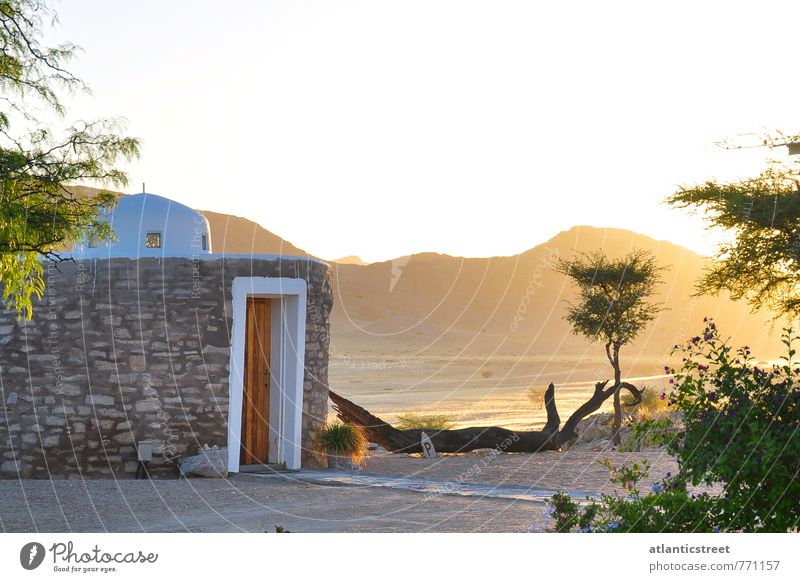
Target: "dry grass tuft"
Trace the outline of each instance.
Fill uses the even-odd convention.
[[[452,418],[443,414],[423,414],[410,413],[399,415],[398,421],[395,425],[397,429],[406,430],[416,429],[423,430],[447,430],[451,429],[455,426]]]

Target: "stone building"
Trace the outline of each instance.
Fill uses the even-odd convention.
[[[213,255],[208,222],[199,212],[151,193],[123,197],[109,217],[118,238],[112,242],[85,241],[73,251],[73,262],[45,263],[46,295],[35,306],[32,320],[19,319],[13,311],[0,311],[0,478],[109,477],[135,473],[140,442],[152,444],[152,470],[172,471],[175,459],[194,454],[204,445],[226,448],[230,473],[265,464],[295,469],[308,462],[313,435],[324,422],[327,409],[328,333],[333,299],[329,266],[317,259],[268,255]]]

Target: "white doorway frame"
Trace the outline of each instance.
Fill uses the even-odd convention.
[[[229,377],[228,450],[228,472],[238,473],[241,444],[241,423],[244,387],[243,383],[246,334],[246,306],[248,297],[272,297],[271,328],[270,378],[269,463],[284,463],[288,469],[299,469],[301,462],[301,435],[303,400],[303,387],[305,364],[305,337],[307,294],[307,283],[304,279],[276,277],[234,277],[232,284],[232,324]]]

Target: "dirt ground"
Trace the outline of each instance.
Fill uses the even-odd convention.
[[[251,475],[238,475],[225,480],[215,479],[140,481],[35,481],[0,481],[0,525],[4,532],[272,532],[278,524],[294,532],[523,532],[536,524],[543,526],[542,504],[507,500],[442,496],[430,501],[416,492],[320,485],[262,478]]]
[[[276,524],[295,532],[510,532],[543,531],[548,522],[541,502],[473,496],[441,495],[431,498],[415,491],[368,487],[324,485],[280,478],[241,474],[222,479],[160,480],[146,481],[124,480],[44,480],[0,481],[0,529],[5,532],[235,532],[274,532]],[[672,460],[664,453],[599,453],[570,451],[563,453],[481,455],[473,454],[428,459],[391,455],[369,458],[361,473],[420,477],[440,483],[459,482],[558,489],[574,489],[592,492],[612,490],[607,471],[597,461],[608,456],[615,464],[645,458],[653,463],[653,482],[675,467]]]
[[[597,452],[569,450],[565,452],[550,451],[532,454],[504,454],[478,453],[442,456],[432,459],[406,455],[388,454],[369,457],[362,470],[369,473],[409,476],[445,481],[480,483],[502,486],[521,486],[550,489],[565,489],[578,490],[594,493],[613,493],[617,486],[609,482],[609,470],[600,463],[607,458],[616,466],[626,463],[648,461],[651,465],[649,478],[639,487],[648,491],[653,483],[664,478],[667,472],[676,473],[678,463],[664,451],[627,453],[612,451]]]

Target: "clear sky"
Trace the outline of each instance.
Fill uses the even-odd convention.
[[[143,139],[143,157],[129,167],[132,192],[146,189],[193,206],[248,217],[312,253],[329,259],[356,253],[367,260],[382,260],[422,250],[469,257],[519,253],[576,224],[627,228],[708,253],[711,243],[700,222],[662,204],[678,184],[757,173],[765,153],[758,150],[718,151],[712,143],[722,138],[768,130],[800,131],[797,25],[800,9],[797,2],[534,2],[453,0],[265,1],[62,0],[56,7],[61,21],[52,37],[77,42],[85,51],[72,68],[92,86],[92,96],[72,96],[67,119],[126,116],[129,134]]]

